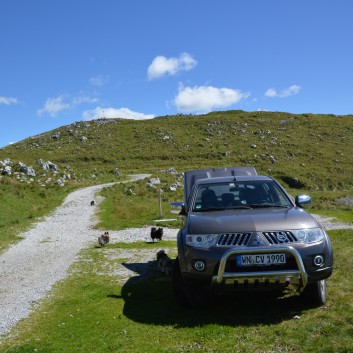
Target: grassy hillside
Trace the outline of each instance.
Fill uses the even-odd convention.
[[[9,233],[8,204],[24,205],[31,200],[49,205],[56,191],[62,196],[74,188],[99,183],[116,181],[131,173],[149,173],[161,178],[165,204],[181,197],[180,187],[176,193],[168,192],[169,185],[181,179],[165,172],[172,167],[181,172],[190,169],[231,166],[255,166],[259,173],[271,175],[278,179],[294,194],[308,192],[314,196],[314,206],[324,209],[347,208],[334,201],[340,198],[353,195],[353,116],[303,114],[299,115],[275,112],[259,112],[227,111],[195,116],[190,115],[167,116],[144,121],[110,119],[74,123],[22,141],[0,149],[0,162],[9,159],[13,162],[13,171],[18,173],[0,178],[2,199],[8,200],[0,211],[0,230]],[[124,212],[129,215],[129,204],[155,202],[156,191],[140,183],[137,194],[130,187],[117,188],[115,195],[108,193],[106,221],[110,225],[109,215],[117,211],[116,202],[124,205]],[[18,211],[21,215],[16,222],[22,223],[22,219],[36,218],[42,214],[31,209],[12,206],[11,212]],[[36,177],[26,177],[19,172],[18,161],[33,167],[36,172]],[[54,173],[41,170],[38,160],[49,161],[58,166],[58,171]],[[151,214],[145,216],[144,222],[159,215],[154,209]],[[54,181],[61,177],[64,181],[63,186],[56,185]],[[44,191],[46,196],[39,201],[34,198]],[[131,202],[133,195],[138,197]]]
[[[138,172],[154,172],[162,168],[174,167],[180,170],[203,167],[218,167],[228,165],[255,165],[261,173],[271,174],[280,178],[287,176],[299,178],[305,188],[317,190],[349,189],[352,185],[353,116],[316,115],[310,114],[296,115],[285,113],[229,111],[196,116],[167,116],[145,121],[137,121],[117,119],[75,123],[22,141],[16,144],[0,149],[0,160],[7,158],[21,161],[29,165],[35,165],[38,159],[49,160],[63,167],[70,165],[78,178],[89,178],[94,173],[99,180],[108,180],[117,168],[125,173]],[[273,157],[276,163],[272,163]]]

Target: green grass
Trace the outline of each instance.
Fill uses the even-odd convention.
[[[54,188],[44,189],[40,187],[32,185],[32,186],[25,185],[15,180],[7,178],[0,178],[0,197],[1,201],[0,214],[0,252],[4,251],[12,243],[20,239],[19,235],[41,217],[47,214],[61,204],[70,189],[64,188]]]
[[[159,176],[161,183],[154,188],[147,185],[147,180],[143,180],[135,182],[120,184],[102,190],[101,194],[105,199],[100,206],[101,210],[98,216],[100,220],[97,227],[104,229],[122,229],[136,227],[141,227],[152,224],[171,227],[178,228],[180,224],[180,219],[172,210],[170,204],[171,202],[183,200],[183,189],[181,185],[176,191],[169,191],[169,186],[179,181],[183,186],[183,180],[176,176],[162,174],[157,176]],[[159,197],[158,190],[163,188],[162,199],[162,217],[161,217],[159,205]],[[176,219],[175,221],[163,222],[155,222],[162,219]],[[151,177],[157,177],[156,174]]]
[[[335,267],[333,275],[328,281],[327,306],[312,309],[301,304],[297,297],[278,299],[268,295],[252,294],[226,295],[201,311],[191,311],[177,307],[172,293],[171,279],[158,273],[152,256],[145,261],[117,257],[118,252],[129,249],[138,257],[145,251],[156,251],[164,245],[168,246],[168,252],[175,254],[172,242],[149,244],[141,242],[134,244],[118,244],[101,249],[92,248],[82,251],[81,260],[72,267],[70,276],[58,284],[52,293],[31,316],[20,323],[0,346],[0,351],[8,353],[23,352],[103,352],[311,352],[352,352],[353,317],[353,263],[351,255],[353,244],[353,230],[329,231],[335,252]],[[136,273],[124,282],[116,271],[125,267],[132,268]]]
[[[111,243],[108,248],[115,249],[137,249],[135,250],[142,249],[150,249],[150,247],[154,248],[162,246],[165,249],[172,249],[176,247],[176,245],[175,241],[167,241],[163,240],[161,243],[157,242],[150,242],[146,247],[146,242],[142,242],[122,243]]]
[[[328,210],[315,209],[311,210],[312,213],[320,215],[329,217],[333,217],[333,222],[353,222],[353,214],[352,210],[332,209]]]

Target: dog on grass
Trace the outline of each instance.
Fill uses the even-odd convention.
[[[157,254],[157,263],[158,267],[161,271],[161,272],[166,274],[167,276],[171,275],[171,274],[173,270],[173,260],[168,257],[164,250],[160,250]]]
[[[162,240],[163,232],[163,228],[159,228],[157,229],[156,227],[152,227],[151,230],[151,235],[150,233],[151,238],[153,241],[153,243],[155,239],[158,239],[160,241]]]
[[[102,247],[103,247],[108,244],[110,240],[110,236],[108,231],[106,231],[106,232],[98,237],[98,242],[101,248]]]

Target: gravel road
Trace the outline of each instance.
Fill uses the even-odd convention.
[[[33,305],[46,295],[54,284],[65,277],[69,266],[75,261],[79,251],[83,248],[97,243],[97,237],[103,232],[93,228],[97,221],[94,216],[99,202],[99,198],[94,207],[90,206],[91,199],[97,200],[96,194],[104,187],[114,184],[114,183],[80,189],[70,194],[61,205],[50,215],[34,225],[30,230],[22,234],[23,240],[14,245],[7,251],[0,256],[0,335],[8,332],[19,320],[28,316]],[[122,231],[110,232],[111,237],[113,242],[121,241],[130,242],[138,240],[150,240],[150,227],[134,229],[127,229]],[[331,218],[315,216],[327,229],[353,228],[353,224],[333,223]],[[177,230],[164,228],[163,239],[176,239]],[[145,178],[150,175],[136,175],[130,177],[134,180]]]
[[[84,188],[71,193],[60,206],[51,214],[35,225],[28,231],[20,235],[25,238],[11,247],[4,253],[0,255],[0,335],[6,333],[21,319],[27,317],[33,305],[46,295],[54,284],[65,277],[69,266],[76,260],[76,256],[82,248],[97,244],[97,238],[103,232],[93,228],[96,222],[94,215],[97,210],[98,200],[93,207],[89,204],[93,200],[97,200],[96,193],[100,191],[103,187],[112,185],[113,183]],[[150,228],[130,229],[122,231],[110,232],[113,241],[133,241],[144,239],[149,240]],[[176,236],[176,230],[170,230],[166,229],[163,238],[168,239]],[[133,175],[130,180],[144,179],[150,175]]]

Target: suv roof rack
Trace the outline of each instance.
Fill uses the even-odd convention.
[[[255,167],[226,167],[224,168],[212,168],[200,170],[196,170],[186,171],[184,174],[184,198],[185,202],[188,200],[193,186],[198,179],[204,179],[217,177],[236,176],[246,176],[257,175]]]

